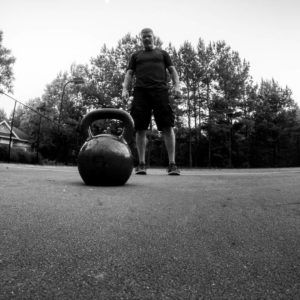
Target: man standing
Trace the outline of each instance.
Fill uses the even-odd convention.
[[[153,32],[150,28],[146,28],[141,31],[141,38],[144,49],[136,52],[132,54],[125,76],[123,85],[122,98],[129,98],[129,93],[128,89],[133,77],[136,78],[134,90],[134,97],[131,108],[131,114],[135,124],[137,149],[139,160],[139,164],[136,169],[136,174],[146,174],[145,158],[146,146],[146,133],[150,123],[152,111],[159,131],[162,131],[169,160],[168,175],[180,175],[180,172],[175,163],[175,134],[173,129],[174,125],[174,114],[170,105],[168,94],[167,79],[167,69],[170,73],[174,86],[175,97],[180,97],[179,77],[170,57],[166,51],[160,49],[154,48],[154,39]]]

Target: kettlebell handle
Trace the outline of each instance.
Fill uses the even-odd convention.
[[[128,144],[132,143],[134,128],[134,122],[130,114],[123,110],[112,108],[102,108],[104,109],[99,109],[92,111],[85,115],[81,121],[80,128],[81,131],[85,138],[90,137],[92,137],[90,126],[94,121],[102,119],[116,119],[122,121],[124,125],[124,129],[122,134],[120,137],[121,139],[125,139]]]

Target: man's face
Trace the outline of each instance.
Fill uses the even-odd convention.
[[[144,45],[145,49],[152,49],[153,47],[154,40],[153,33],[151,32],[143,32],[141,36],[143,45]]]

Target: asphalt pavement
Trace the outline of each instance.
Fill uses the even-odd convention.
[[[132,175],[126,185],[118,187],[98,187],[86,186],[82,181],[76,167],[19,165],[1,163],[0,171],[0,299],[300,299],[300,168],[223,170],[200,169],[182,170],[182,176],[167,176],[165,169],[150,169],[147,176]]]

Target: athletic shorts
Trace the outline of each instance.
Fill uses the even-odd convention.
[[[134,93],[134,97],[131,109],[131,115],[134,121],[136,131],[137,130],[147,130],[149,126],[151,118],[152,112],[153,112],[154,117],[158,130],[161,131],[166,128],[174,127],[174,114],[169,102],[168,89],[155,89],[139,88],[135,88]]]

